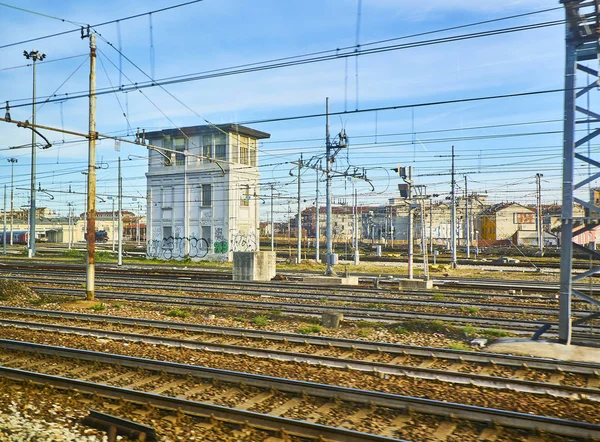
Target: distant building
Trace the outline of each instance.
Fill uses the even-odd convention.
[[[536,214],[535,210],[514,202],[512,203],[502,203],[491,206],[480,215],[480,235],[481,239],[491,245],[498,241],[511,241],[517,231],[536,231]]]
[[[185,127],[181,129],[170,129],[147,133],[146,137],[149,143],[170,150],[165,152],[154,150],[149,151],[147,179],[148,201],[147,219],[148,229],[147,255],[163,259],[182,259],[187,257],[197,259],[229,260],[233,251],[257,250],[259,245],[259,202],[258,140],[268,138],[269,134],[247,127],[233,124]]]

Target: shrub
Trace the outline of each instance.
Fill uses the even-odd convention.
[[[253,318],[252,321],[254,324],[260,327],[263,327],[267,325],[269,321],[267,317],[261,315]]]
[[[106,305],[103,303],[99,303],[94,305],[88,308],[91,310],[98,311],[102,311],[106,309]]]
[[[489,337],[504,337],[509,336],[509,333],[503,330],[495,329],[485,329],[481,332],[485,335]]]
[[[472,306],[461,306],[460,308],[461,312],[468,314],[478,314],[480,313],[480,309],[476,307]]]
[[[304,334],[317,333],[321,332],[322,328],[321,325],[315,324],[310,324],[299,328],[298,331],[299,333]]]
[[[191,316],[191,312],[187,311],[177,308],[173,309],[172,309],[167,312],[166,313],[167,316],[183,318],[187,318],[187,317]]]

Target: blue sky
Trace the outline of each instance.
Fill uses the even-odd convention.
[[[416,181],[444,197],[450,190],[450,148],[455,144],[457,180],[462,187],[463,175],[468,174],[470,191],[487,192],[491,201],[518,201],[529,204],[535,201],[535,173],[543,173],[544,203],[560,200],[563,94],[556,94],[369,112],[331,117],[333,135],[344,126],[351,144],[338,163],[366,167],[376,189],[357,183],[362,203],[379,204],[396,195],[397,179],[389,169],[400,163],[415,166]],[[148,80],[137,68],[122,58],[123,76],[118,74],[119,56],[107,42],[121,49],[139,68],[158,79],[356,45],[358,0],[255,1],[209,0],[152,15],[154,60],[151,64],[150,23],[148,16],[120,23],[120,41],[116,23],[98,27],[98,88],[124,83]],[[562,88],[564,75],[564,27],[560,25],[535,30],[394,51],[358,57],[358,109],[366,109]],[[165,86],[167,90],[195,111],[191,112],[159,88],[98,96],[98,132],[126,136],[128,124],[121,109],[127,109],[130,127],[151,130],[177,125],[241,122],[324,112],[325,97],[330,97],[332,112],[356,109],[356,58],[311,64]],[[361,7],[359,42],[364,49],[371,42],[560,6],[559,2],[527,1],[424,0],[418,3],[401,0],[364,0]],[[34,49],[47,53],[47,63],[38,65],[38,97],[86,91],[88,71],[88,42],[75,33],[0,49],[0,104],[9,99],[11,105],[31,101],[32,73],[22,53]],[[305,158],[324,152],[324,117],[255,124],[255,128],[273,134],[261,147],[262,182],[276,182],[281,195],[294,195],[295,187],[288,172],[301,151]],[[83,212],[83,195],[58,193],[83,188],[87,159],[87,143],[62,144],[62,134],[44,132],[55,144],[50,150],[38,151],[38,182],[55,196],[52,201],[40,194],[37,206],[47,205],[65,214],[71,201]],[[170,1],[127,2],[19,1],[19,7],[80,23],[100,23],[173,5]],[[124,159],[125,194],[145,196],[146,153],[142,147],[122,144],[120,154],[107,139],[98,145],[98,161],[105,165],[98,172],[98,192],[116,193],[117,156]],[[0,6],[0,46],[75,28],[73,24]],[[29,188],[30,150],[7,148],[30,142],[30,132],[2,122],[0,132],[0,184],[10,184],[9,157],[16,157],[15,188]],[[87,132],[87,98],[47,104],[38,109],[37,123]],[[562,19],[564,11],[558,10],[480,26],[391,42],[402,43]],[[303,178],[303,199],[314,199],[315,172],[307,172]],[[336,181],[334,195],[343,200],[351,191],[351,185]],[[13,119],[30,119],[31,107],[16,107],[11,112]],[[27,204],[28,191],[16,190],[16,206]],[[288,212],[286,204],[279,206],[279,218]],[[109,202],[99,204],[98,210],[110,210]],[[127,199],[126,208],[136,207],[138,202]]]

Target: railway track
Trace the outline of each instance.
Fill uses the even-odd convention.
[[[362,321],[366,320],[390,323],[409,320],[441,321],[462,326],[474,326],[491,329],[499,329],[519,334],[532,334],[545,324],[555,324],[555,320],[543,317],[522,319],[517,318],[485,317],[465,314],[461,312],[454,314],[432,313],[416,311],[388,310],[381,308],[360,308],[334,305],[290,303],[272,300],[270,295],[264,296],[270,301],[244,300],[186,295],[138,294],[128,292],[108,291],[101,291],[97,290],[96,295],[97,300],[123,300],[159,304],[171,306],[188,306],[203,307],[215,311],[225,308],[233,308],[246,310],[268,312],[273,311],[293,315],[320,317],[324,310],[341,313],[349,320]],[[591,331],[589,326],[573,326],[573,332],[574,342],[586,345],[598,346],[600,339],[597,334]],[[76,298],[85,298],[85,291],[81,289],[70,289],[50,287],[32,287],[37,293],[44,294],[70,296]],[[546,336],[555,337],[551,330]]]
[[[600,437],[600,424],[528,414],[360,389],[245,373],[135,357],[6,340],[0,340],[1,376],[15,376],[35,370],[36,381],[64,387],[87,388],[86,392],[104,391],[104,384],[108,385],[115,395],[152,404],[156,402],[187,411],[201,401],[235,409],[238,413],[249,412],[256,420],[266,416],[279,425],[284,420],[294,420],[297,432],[299,425],[319,424],[318,432],[323,438],[335,440],[387,440],[394,438],[421,440],[432,435],[440,441],[459,437],[466,441],[503,437],[514,440],[543,428],[546,435],[541,440],[560,440],[561,436],[573,441]],[[573,406],[572,401],[566,400],[562,406]],[[351,431],[360,432],[353,439]]]
[[[348,341],[325,338],[316,341],[319,345],[309,345],[302,336],[277,333],[266,333],[250,339],[244,329],[225,330],[214,327],[208,334],[204,327],[191,324],[179,324],[175,329],[170,322],[160,321],[135,320],[126,326],[122,318],[116,317],[103,319],[93,315],[66,316],[53,312],[45,313],[35,312],[30,316],[41,316],[54,319],[52,323],[0,318],[0,326],[69,334],[170,346],[230,354],[297,362],[386,375],[397,375],[491,388],[506,389],[530,393],[541,393],[576,399],[581,397],[600,402],[599,376],[600,364],[560,363],[537,358],[507,357],[500,355],[438,350],[431,348],[419,348],[389,344],[383,346],[373,342]],[[79,322],[87,321],[96,323],[96,328],[67,325],[75,319]],[[531,379],[548,379],[547,383]],[[27,312],[14,310],[22,316]]]

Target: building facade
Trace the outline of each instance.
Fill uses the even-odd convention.
[[[259,250],[259,201],[258,140],[271,137],[269,134],[235,124],[185,127],[181,129],[171,129],[147,133],[146,138],[150,144],[166,150],[150,150],[149,154],[147,178],[148,201],[147,216],[147,256],[160,259],[190,259],[231,260],[233,251],[246,251]]]

